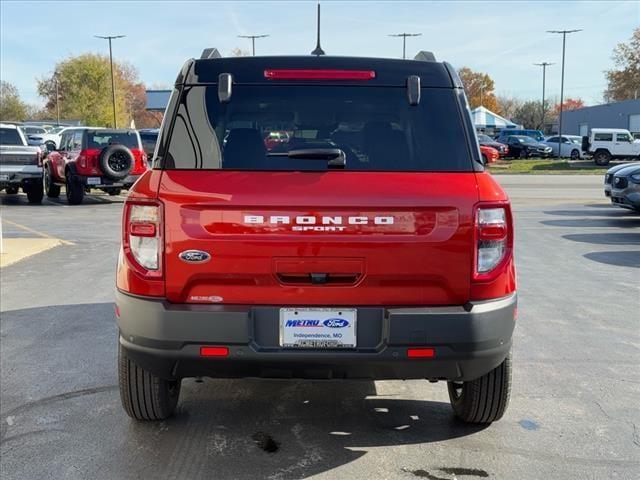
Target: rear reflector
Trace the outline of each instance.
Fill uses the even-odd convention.
[[[224,357],[228,356],[229,352],[228,347],[213,346],[200,347],[200,355],[206,357]]]
[[[431,358],[435,357],[435,348],[408,348],[407,351],[407,358]]]
[[[375,71],[353,70],[321,70],[299,69],[279,69],[275,70],[271,69],[266,69],[264,73],[265,78],[272,80],[282,79],[291,80],[370,80],[376,77]]]
[[[145,237],[155,237],[156,233],[156,225],[153,223],[144,223],[139,222],[135,223],[130,223],[130,233],[132,236]]]

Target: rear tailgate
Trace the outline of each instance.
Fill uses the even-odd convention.
[[[474,173],[330,172],[238,172],[218,170],[182,171],[165,170],[158,193],[165,210],[165,261],[166,295],[170,302],[281,305],[459,305],[468,301],[472,262],[472,211],[478,197]],[[180,254],[188,250],[201,250],[211,255],[211,259],[203,264],[181,260]]]
[[[0,166],[14,167],[19,166],[39,166],[39,151],[38,147],[4,145],[0,147]]]

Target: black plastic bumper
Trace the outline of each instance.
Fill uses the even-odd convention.
[[[284,349],[279,346],[279,307],[263,306],[172,304],[163,300],[133,296],[117,291],[116,302],[120,315],[117,321],[120,332],[120,343],[132,360],[145,369],[163,378],[179,378],[197,376],[220,378],[260,377],[287,378],[337,378],[470,380],[480,377],[500,364],[508,354],[515,325],[516,295],[457,307],[392,308],[370,307],[357,307],[357,348],[346,350],[324,350]],[[434,358],[408,359],[406,350],[411,347],[433,347],[436,353]],[[227,357],[200,357],[200,346],[225,346],[230,349]]]
[[[4,174],[0,179],[0,188],[4,188],[13,186],[16,187],[18,186],[27,188],[34,184],[41,183],[43,175],[42,172],[11,172],[13,173]]]
[[[73,176],[75,180],[83,185],[87,188],[95,188],[99,189],[104,188],[122,188],[129,189],[138,179],[141,175],[130,175],[120,180],[115,180],[102,176],[102,177],[79,175],[77,174]],[[90,183],[89,178],[99,178],[101,182],[97,184]]]

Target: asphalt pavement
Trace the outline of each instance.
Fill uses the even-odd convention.
[[[117,387],[116,358],[117,333],[113,313],[114,274],[119,238],[123,197],[91,196],[82,206],[68,206],[63,198],[30,207],[24,195],[0,197],[4,235],[15,239],[43,235],[62,240],[62,244],[0,270],[0,475],[1,479],[235,479],[482,479],[638,479],[640,470],[640,216],[609,205],[602,192],[600,176],[499,176],[500,180],[514,201],[519,292],[519,317],[514,340],[514,382],[510,407],[502,420],[487,427],[467,426],[453,419],[444,383],[420,381],[347,381],[185,380],[176,417],[157,423],[137,423],[122,411]]]

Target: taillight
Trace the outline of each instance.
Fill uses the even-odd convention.
[[[133,200],[125,203],[123,234],[123,249],[128,259],[140,274],[144,276],[157,278],[162,276],[162,204],[155,201],[142,202]]]
[[[271,80],[360,80],[370,80],[376,77],[375,71],[365,70],[348,70],[326,69],[266,69],[264,72],[264,78]]]
[[[79,165],[82,169],[86,169],[87,165],[87,159],[83,152],[81,152],[78,157],[78,161]]]
[[[476,229],[476,247],[474,275],[477,279],[487,278],[507,257],[511,250],[513,241],[511,232],[510,219],[510,215],[506,206],[482,206],[476,209],[475,225]]]

